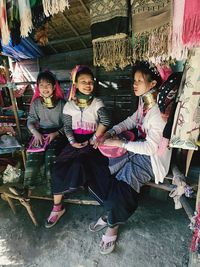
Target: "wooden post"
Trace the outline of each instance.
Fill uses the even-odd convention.
[[[12,88],[9,88],[9,91],[11,99],[13,110],[14,115],[16,123],[16,125],[20,141],[22,142],[22,137],[20,127],[19,119],[17,109],[16,101],[14,97],[13,90]],[[6,60],[3,60],[4,67],[5,69],[7,82],[10,83],[11,81],[9,71]]]

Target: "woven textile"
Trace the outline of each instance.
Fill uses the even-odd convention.
[[[196,48],[191,51],[190,57],[186,65],[181,84],[179,89],[179,93],[180,97],[177,106],[173,126],[171,139],[170,144],[171,147],[175,147],[194,150],[198,149],[196,142],[198,138],[199,134],[200,120],[200,60],[199,62],[200,54],[200,48]]]
[[[132,21],[133,43],[133,60],[140,59],[148,59],[152,57],[158,57],[167,58],[170,44],[171,15],[172,11],[172,5],[171,0],[133,0],[131,9],[132,15]]]
[[[113,69],[118,66],[123,69],[126,66],[131,63],[131,46],[128,37],[128,0],[122,0],[121,1],[115,0],[101,0],[103,1],[95,0],[91,0],[90,5],[91,28],[93,49],[93,56],[94,66],[102,66],[108,71]]]

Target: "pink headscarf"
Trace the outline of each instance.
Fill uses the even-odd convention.
[[[53,95],[54,95],[56,100],[59,99],[64,99],[64,94],[57,80],[55,78],[55,90],[53,91]],[[32,96],[31,105],[35,100],[36,99],[40,97],[40,95],[39,87],[38,83],[37,83],[35,88],[33,98]],[[54,76],[50,71],[49,73],[54,77]]]
[[[76,84],[75,79],[76,81],[76,75],[79,70],[81,65],[77,65],[72,69],[71,73],[71,77],[70,78],[72,82],[72,85],[71,86],[69,95],[68,100],[70,100],[74,98],[76,93]]]

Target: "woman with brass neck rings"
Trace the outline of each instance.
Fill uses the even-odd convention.
[[[121,147],[127,150],[125,155],[115,158],[109,158],[109,169],[104,166],[97,165],[94,158],[86,162],[90,168],[90,173],[93,179],[89,185],[89,189],[91,193],[104,208],[105,213],[96,221],[91,223],[89,227],[90,231],[96,232],[106,227],[106,231],[102,238],[100,245],[100,252],[103,254],[111,253],[115,247],[119,225],[124,224],[137,208],[138,204],[138,195],[142,186],[152,180],[156,183],[162,182],[168,172],[171,155],[171,151],[167,149],[165,153],[161,156],[157,155],[158,148],[162,135],[165,124],[161,116],[160,111],[156,102],[157,94],[157,90],[161,84],[161,77],[156,67],[152,66],[146,61],[140,61],[134,66],[133,75],[134,78],[133,87],[134,94],[139,97],[139,102],[137,110],[134,114],[115,126],[104,134],[99,143],[115,147]],[[137,132],[137,139],[133,141],[125,141],[113,137],[127,130],[131,130],[135,128]]]

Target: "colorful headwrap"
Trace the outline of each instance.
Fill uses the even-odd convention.
[[[78,72],[81,66],[82,65],[77,65],[72,69],[71,73],[71,77],[70,78],[72,82],[72,85],[71,86],[69,95],[68,100],[69,100],[73,99],[76,93],[76,75]]]
[[[47,73],[51,75],[55,80],[55,90],[53,91],[53,95],[57,101],[59,99],[64,99],[64,94],[56,78],[52,72],[48,71],[44,71],[44,73]],[[37,81],[37,83],[34,91],[34,94],[32,98],[31,103],[32,104],[35,100],[36,99],[40,97],[39,85]]]
[[[88,70],[91,75],[93,76],[92,72],[88,66],[86,65],[77,65],[72,69],[71,73],[71,77],[70,78],[72,82],[72,83],[69,94],[68,100],[70,100],[74,98],[76,94],[76,90],[77,74],[80,72],[86,70]]]

